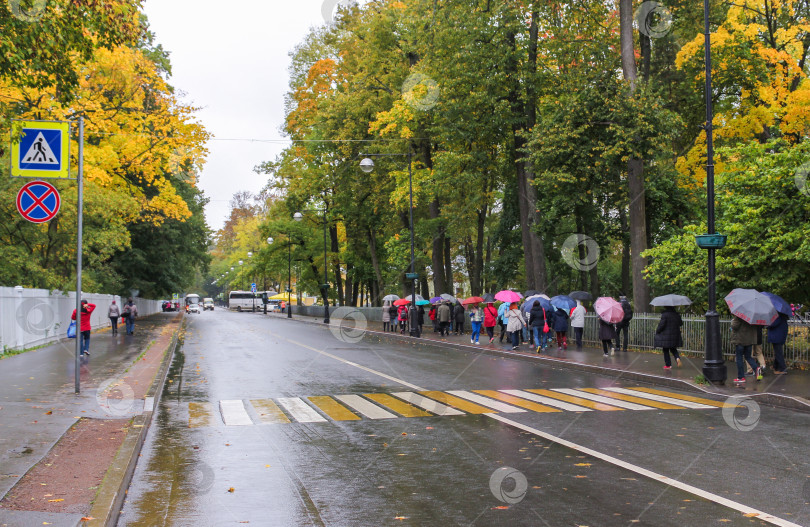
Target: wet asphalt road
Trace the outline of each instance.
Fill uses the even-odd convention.
[[[357,343],[353,334],[277,317],[220,310],[189,316],[184,345],[175,357],[158,413],[145,445],[118,525],[487,525],[612,526],[773,525],[747,516],[722,499],[755,508],[798,525],[810,525],[809,415],[763,406],[759,413],[729,412],[717,407],[675,409],[643,408],[615,410],[498,413],[405,417],[396,413],[384,394],[427,391],[526,390],[588,389],[622,387],[658,387],[541,365],[525,359],[507,358],[367,336]],[[660,482],[659,474],[699,489],[691,492]],[[303,422],[296,400],[322,422]],[[391,418],[370,419],[356,409],[387,412]],[[348,408],[355,405],[354,415],[334,409],[335,401]],[[385,401],[371,410],[366,407],[372,399]],[[671,394],[699,395],[661,387]],[[362,395],[359,402],[344,395]],[[560,444],[554,436],[574,444]]]

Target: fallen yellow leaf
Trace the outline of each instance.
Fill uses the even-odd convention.
[[[229,493],[233,493],[235,492],[235,488],[231,487],[228,490]]]
[[[51,499],[47,501],[51,502],[61,502],[65,500],[63,499]]]

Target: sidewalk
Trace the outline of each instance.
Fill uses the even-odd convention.
[[[736,386],[731,382],[736,376],[736,364],[732,361],[726,361],[728,374],[725,386],[699,384],[694,380],[698,375],[702,375],[703,357],[682,357],[682,365],[679,369],[673,362],[672,370],[663,370],[664,360],[661,350],[617,352],[612,356],[604,357],[602,349],[586,345],[578,351],[569,334],[569,350],[557,351],[556,344],[540,354],[535,353],[535,346],[526,344],[522,345],[515,351],[511,351],[511,344],[505,336],[503,343],[499,342],[500,327],[496,327],[495,339],[492,345],[483,329],[479,345],[470,344],[470,324],[465,325],[465,334],[461,336],[451,335],[442,339],[438,333],[434,333],[431,324],[426,324],[421,339],[435,345],[451,346],[455,348],[531,358],[561,366],[621,378],[696,390],[726,397],[751,397],[765,403],[802,410],[810,412],[810,371],[792,370],[786,375],[773,375],[770,363],[763,380],[758,382],[754,376],[748,376],[745,386]],[[382,322],[366,322],[366,330],[372,334],[411,340],[407,333],[401,336],[399,332],[383,332]],[[304,319],[312,323],[324,324],[322,319],[294,314],[292,319]],[[346,321],[347,327],[355,328],[355,321]],[[287,317],[283,314],[274,313],[273,317]],[[341,320],[332,320],[332,324],[339,324]]]
[[[127,422],[134,416],[144,412],[143,395],[149,387],[137,384],[150,384],[154,374],[139,374],[146,366],[155,369],[150,348],[157,348],[157,342],[165,339],[165,331],[175,322],[176,312],[139,318],[133,336],[125,336],[122,326],[120,335],[112,336],[110,327],[92,333],[90,344],[90,357],[82,357],[80,369],[81,394],[74,394],[75,341],[66,339],[51,345],[0,360],[0,473],[0,499],[9,498],[9,491],[50,452],[63,436],[76,430],[73,425],[87,417],[98,423],[120,420]],[[15,511],[4,506],[0,511],[0,525],[77,525],[84,514],[72,511],[48,512],[40,507],[39,512]],[[124,377],[134,388],[127,387],[123,399],[111,393],[116,389],[99,394],[99,387],[120,386]],[[126,407],[120,403],[128,396]],[[66,500],[52,499],[56,504]],[[65,489],[47,489],[52,492]]]

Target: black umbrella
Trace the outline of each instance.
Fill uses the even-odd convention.
[[[489,293],[486,293],[482,295],[483,300],[484,298],[484,303],[493,303],[496,301],[493,295]]]
[[[593,299],[593,297],[590,293],[583,291],[572,291],[568,296],[575,300],[585,301],[589,301]]]

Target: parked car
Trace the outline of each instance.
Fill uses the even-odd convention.
[[[214,302],[212,298],[204,298],[203,303],[203,310],[214,310]]]

